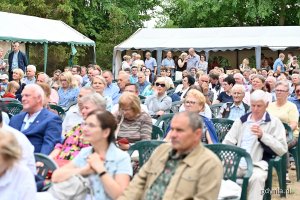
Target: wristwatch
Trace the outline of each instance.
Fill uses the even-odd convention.
[[[100,173],[99,172],[98,176],[101,177],[107,173],[108,172],[104,171]]]

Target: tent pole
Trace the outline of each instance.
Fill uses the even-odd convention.
[[[96,64],[96,43],[93,47],[93,64]]]
[[[25,43],[25,51],[28,63],[30,63],[29,56],[29,44],[27,43]]]
[[[261,47],[255,47],[255,51],[256,63],[256,69],[260,69],[261,67]]]
[[[48,49],[48,43],[44,43],[44,73],[46,73],[47,67],[47,63]]]
[[[162,59],[162,50],[161,49],[157,49],[157,75],[160,75],[160,71]]]

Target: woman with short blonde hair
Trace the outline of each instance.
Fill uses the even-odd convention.
[[[105,98],[106,102],[106,110],[111,111],[113,104],[112,98],[110,96],[104,95],[104,91],[107,86],[107,83],[104,77],[100,75],[97,75],[92,78],[92,80],[91,85],[94,90],[103,97]]]
[[[15,81],[19,84],[19,88],[16,92],[15,95],[16,93],[16,97],[20,102],[22,99],[21,94],[23,90],[26,85],[25,83],[22,83],[22,79],[24,78],[24,73],[22,69],[16,68],[18,69],[14,69],[13,72],[12,78],[14,82]]]
[[[128,92],[124,92],[121,96],[119,100],[119,112],[117,118],[119,125],[119,130],[117,133],[118,143],[120,148],[124,150],[128,150],[131,144],[141,140],[151,140],[152,124],[152,120],[150,115],[141,109],[140,101],[138,96],[132,93]]]
[[[61,86],[58,90],[59,100],[58,105],[64,108],[65,108],[69,107],[67,106],[75,102],[77,102],[77,97],[79,93],[79,88],[77,87],[77,83],[73,76],[71,72],[62,72],[64,73],[60,74],[60,80]]]

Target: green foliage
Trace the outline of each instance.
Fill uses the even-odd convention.
[[[0,4],[0,10],[2,11],[35,16],[52,19],[61,20],[96,42],[97,62],[102,68],[111,68],[112,64],[112,59],[113,47],[127,38],[139,28],[143,27],[143,21],[149,20],[151,17],[150,11],[153,11],[155,6],[160,5],[160,0],[72,0],[2,0]],[[68,64],[68,60],[71,52],[70,47],[66,45],[49,45],[48,56],[48,66],[53,69],[58,68],[62,68]],[[92,62],[92,52],[90,48],[86,47],[76,47],[77,51],[74,60],[74,64],[86,65]],[[43,45],[31,45],[30,50],[30,62],[39,66],[38,69],[42,69],[43,63]]]
[[[293,0],[170,0],[165,4],[163,6],[165,13],[169,18],[171,20],[179,27],[217,27],[240,26],[257,26],[296,25],[300,25],[300,4]]]

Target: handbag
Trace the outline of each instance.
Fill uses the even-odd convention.
[[[93,192],[89,179],[84,177],[80,175],[74,175],[67,180],[63,182],[57,183],[53,183],[51,187],[49,188],[48,192],[54,197],[59,200],[85,200],[88,194],[90,195],[91,199],[92,200],[93,198]]]

